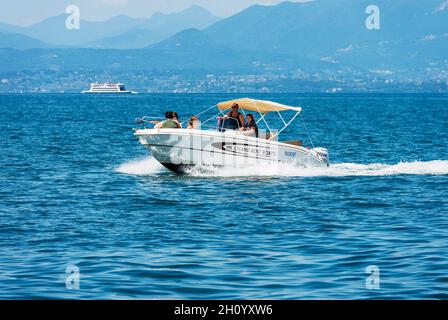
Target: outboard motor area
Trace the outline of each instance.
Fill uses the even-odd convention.
[[[329,165],[329,154],[327,149],[325,148],[318,147],[313,149],[316,153],[321,159],[327,162],[327,165]]]

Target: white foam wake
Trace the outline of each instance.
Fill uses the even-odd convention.
[[[327,168],[303,168],[285,164],[275,164],[266,166],[239,168],[206,168],[203,170],[200,168],[192,170],[191,175],[196,176],[210,176],[227,177],[250,176],[274,176],[297,177],[311,177],[328,176],[332,177],[353,176],[369,176],[408,175],[444,175],[448,174],[448,161],[439,160],[423,162],[418,161],[414,162],[402,162],[393,165],[381,164],[370,164],[340,163],[333,164]]]
[[[166,170],[157,160],[152,157],[148,157],[141,159],[137,160],[133,160],[122,164],[114,170],[120,173],[132,175],[155,175]]]
[[[259,166],[231,168],[198,167],[191,170],[189,174],[193,176],[204,177],[212,176],[219,177],[263,176],[307,177],[311,177],[328,176],[332,177],[355,176],[379,176],[402,175],[448,175],[448,160],[436,160],[430,161],[401,162],[393,165],[385,164],[366,164],[344,163],[336,163],[327,168],[303,168],[285,164],[276,164]],[[143,159],[126,162],[115,169],[116,172],[133,175],[156,175],[162,172],[166,172],[166,169],[152,157],[148,157]]]

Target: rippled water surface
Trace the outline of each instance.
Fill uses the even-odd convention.
[[[177,176],[163,169],[144,149],[132,135],[136,117],[143,115],[159,116],[167,109],[177,110],[183,119],[222,100],[235,98],[227,95],[159,95],[125,96],[39,95],[0,95],[0,298],[82,298],[121,299],[125,298],[250,299],[269,298],[302,299],[448,298],[448,95],[261,95],[251,96],[304,107],[303,115],[314,144],[329,148],[332,165],[329,169],[302,169],[287,167],[273,167],[221,170],[211,173],[199,171],[186,176]],[[71,263],[80,269],[80,290],[66,289],[66,268]],[[366,288],[366,268],[373,265],[380,269],[380,288]],[[300,138],[306,141],[306,128],[299,121],[284,138]]]

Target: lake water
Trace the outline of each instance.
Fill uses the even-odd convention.
[[[174,95],[166,94],[122,96],[40,95],[0,95],[0,298],[149,299],[181,298],[192,299],[380,299],[448,298],[448,95],[254,95],[250,96],[303,107],[303,116],[314,145],[329,148],[332,165],[329,169],[302,169],[290,167],[257,167],[244,170],[221,170],[178,176],[162,168],[132,136],[136,118],[143,115],[160,116],[168,109],[177,111],[183,119],[220,101],[235,98],[231,95]],[[307,142],[305,125],[300,121],[287,133],[285,138],[300,138]],[[67,271],[79,269],[79,290],[67,279]],[[366,268],[380,273],[366,273]]]

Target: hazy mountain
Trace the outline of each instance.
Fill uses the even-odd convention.
[[[67,15],[63,14],[58,16],[52,17],[25,29],[24,34],[38,39],[54,45],[78,46],[90,41],[122,32],[143,23],[141,19],[135,19],[125,16],[118,16],[102,22],[94,22],[83,20],[80,21],[80,29],[70,30],[66,28],[66,23]]]
[[[176,51],[159,48],[151,49],[120,50],[110,49],[53,49],[49,50],[41,49],[26,50],[0,49],[0,72],[6,72],[51,70],[52,71],[75,71],[80,72],[88,70],[102,72],[107,71],[112,73],[127,71],[127,72],[149,70],[164,70],[169,71],[193,69],[200,70],[248,70],[253,68],[252,57],[241,54],[228,54],[224,51],[211,55],[206,51],[201,52],[194,50]]]
[[[66,23],[67,15],[62,14],[44,20],[29,27],[21,27],[0,23],[0,31],[22,34],[56,46],[67,46],[76,47],[93,40],[117,34],[135,27],[144,23],[145,19],[136,19],[121,15],[102,22],[94,22],[83,20],[80,21],[80,29],[76,30],[70,30],[66,28]]]
[[[368,30],[365,26],[367,6],[373,4],[370,0],[317,0],[304,3],[283,2],[275,6],[264,6],[256,5],[226,19],[219,21],[203,31],[217,42],[236,49],[286,53],[306,57],[322,59],[336,63],[340,60],[347,62],[353,62],[352,58],[360,58],[356,63],[363,64],[363,56],[369,61],[381,62],[382,57],[390,63],[405,63],[408,56],[421,56],[425,44],[419,40],[436,35],[440,44],[439,48],[448,48],[448,38],[444,37],[448,32],[448,8],[446,0],[378,0],[373,2],[380,8],[381,30]],[[431,55],[444,59],[448,58],[448,49]]]
[[[189,28],[203,29],[207,27],[220,20],[220,17],[215,16],[205,9],[196,5],[194,5],[182,11],[170,14],[156,13],[151,16],[147,24],[148,29],[162,29],[169,30],[173,33]]]
[[[171,37],[156,44],[152,45],[147,48],[154,49],[172,51],[180,51],[178,50],[187,51],[193,50],[212,51],[224,51],[228,50],[235,51],[226,46],[218,44],[214,40],[204,33],[197,29],[191,28],[182,31],[176,34]]]
[[[19,34],[15,33],[8,33],[0,32],[0,48],[11,48],[23,50],[35,48],[50,48],[50,46],[36,39]]]
[[[193,70],[211,73],[224,71],[233,73],[246,72],[253,74],[263,74],[268,71],[278,73],[287,72],[305,66],[316,71],[335,67],[332,63],[308,59],[297,59],[293,56],[289,55],[236,50],[217,43],[202,32],[196,29],[187,29],[159,43],[150,46],[145,49],[128,49],[124,50],[108,49],[44,49],[26,50],[0,49],[0,71],[4,72],[19,71],[38,71],[42,70],[80,72],[88,71],[109,72],[123,72],[160,70],[172,74]]]
[[[118,35],[89,43],[87,46],[101,48],[115,48],[120,49],[141,48],[159,42],[180,31],[191,28],[202,29],[207,27],[220,20],[220,18],[215,16],[200,6],[194,5],[180,12],[168,14],[158,13],[153,14],[150,18],[137,26],[129,30]]]
[[[104,48],[130,49],[135,48],[141,48],[160,41],[182,30],[190,28],[202,29],[211,25],[220,19],[201,7],[194,5],[180,12],[168,14],[158,13],[153,14],[150,18],[133,18],[123,15],[117,16],[108,20],[100,22],[95,22],[83,20],[80,21],[80,29],[74,30],[70,30],[66,28],[66,23],[67,15],[63,14],[46,19],[29,27],[21,27],[0,23],[0,31],[2,32],[22,34],[56,46]]]
[[[130,30],[128,32],[117,35],[96,40],[83,44],[83,47],[92,48],[115,49],[137,49],[142,48],[151,44],[156,43],[173,35],[169,31],[163,30],[149,30],[141,26]]]
[[[23,33],[26,28],[18,26],[8,24],[0,22],[0,32],[9,33],[19,33],[19,34]]]
[[[232,73],[242,69],[252,73],[273,73],[281,75],[292,72],[313,74],[318,79],[323,72],[331,75],[336,69],[339,75],[356,74],[359,78],[368,73],[387,75],[396,72],[406,77],[425,77],[426,71],[436,70],[432,74],[441,79],[445,77],[448,64],[448,0],[375,0],[381,11],[381,30],[369,30],[365,27],[366,7],[372,3],[366,0],[316,0],[308,3],[295,3],[287,2],[274,6],[253,6],[235,15],[217,22],[202,30],[190,28],[175,33],[176,29],[195,22],[192,17],[206,14],[203,9],[193,7],[182,12],[168,15],[155,14],[151,19],[138,20],[123,16],[112,19],[106,23],[114,33],[123,26],[129,27],[128,32],[99,41],[94,40],[89,44],[104,48],[110,46],[126,49],[130,46],[145,47],[141,50],[93,50],[88,49],[58,50],[34,50],[30,52],[19,52],[12,50],[1,50],[0,70],[37,70],[41,69],[60,70],[147,70],[155,69],[166,70],[202,69],[212,73],[216,70],[226,70]],[[103,29],[87,24],[80,27],[91,30],[90,36],[101,34]],[[150,46],[146,44],[165,38]],[[201,27],[206,22],[200,21]]]

